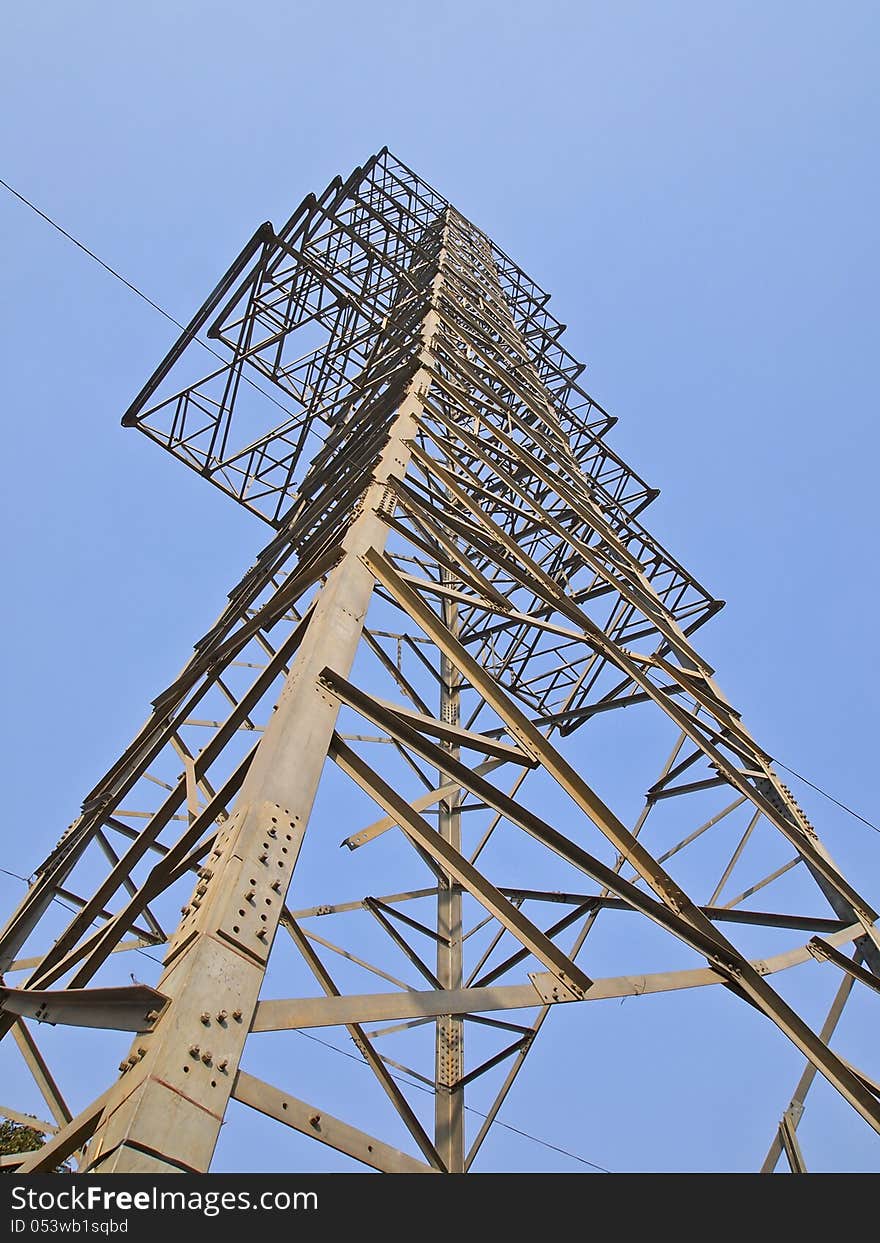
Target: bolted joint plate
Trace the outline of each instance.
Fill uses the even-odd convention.
[[[288,885],[299,833],[299,818],[280,804],[266,801],[248,810],[248,833],[240,833],[237,846],[248,844],[228,861],[224,882],[227,887],[227,897],[218,918],[217,935],[261,964],[267,960]]]
[[[529,974],[529,978],[541,1001],[545,1004],[552,1004],[561,1002],[578,1001],[583,999],[584,993],[576,988],[567,986],[551,973],[547,972],[534,972]]]
[[[461,1021],[445,1015],[438,1023],[437,1066],[437,1082],[439,1087],[453,1088],[461,1078],[463,1067]]]

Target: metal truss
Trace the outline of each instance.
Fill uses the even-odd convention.
[[[584,392],[545,292],[439,194],[385,150],[317,197],[309,195],[282,229],[260,227],[123,418],[270,524],[272,537],[131,744],[86,799],[0,936],[0,1021],[45,1103],[47,1145],[21,1162],[22,1171],[46,1170],[71,1155],[82,1169],[103,1173],[207,1170],[231,1100],[382,1171],[469,1171],[551,1011],[580,1003],[720,986],[764,1016],[803,1055],[805,1070],[777,1127],[763,1168],[806,1168],[797,1133],[807,1091],[818,1073],[873,1130],[880,1131],[879,1086],[829,1043],[851,993],[880,988],[880,945],[873,907],[844,877],[694,646],[693,635],[721,606],[645,529],[640,517],[656,495],[605,441],[614,420]],[[286,1033],[319,1028],[346,1030],[374,1078],[379,1138],[298,1095],[325,1097],[324,1085],[302,1083]],[[95,1099],[74,1116],[36,1041],[42,1024],[59,1025],[72,1045],[81,1027],[124,1056]],[[778,991],[776,975],[840,983],[818,1033]],[[165,958],[152,984],[128,983],[135,951],[162,946]],[[193,373],[205,332],[229,360],[206,376]],[[466,1128],[465,1098],[479,1088],[484,1109],[476,1132]],[[279,1067],[281,1087],[243,1069]],[[603,963],[625,960],[626,974],[602,974]],[[2,1112],[21,1119],[26,1111],[11,1099]]]

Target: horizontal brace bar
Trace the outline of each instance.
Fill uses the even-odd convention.
[[[708,778],[672,787],[662,788],[650,791],[646,794],[646,802],[653,803],[660,800],[729,784],[725,777],[719,776],[714,778]]]
[[[0,1011],[48,1024],[142,1032],[150,1031],[168,999],[163,994],[146,985],[86,989],[36,990],[0,988]]]
[[[482,988],[330,997],[260,1002],[250,1031],[258,1032],[340,1025],[412,1018],[426,1018],[475,1012],[536,1007],[544,1004],[558,984],[551,973],[536,973],[536,977],[543,977],[540,991],[535,983]],[[574,1000],[560,990],[559,1001]]]
[[[443,991],[438,990],[264,1001],[258,1004],[251,1029],[253,1033],[381,1021],[400,1020],[523,1008],[576,1000],[562,995],[552,996],[557,983],[551,973],[532,973],[531,984],[497,986]],[[727,983],[726,975],[711,968],[696,968],[660,973],[612,977],[595,980],[582,1000],[592,1001],[680,990]],[[804,946],[751,964],[763,977],[802,964],[811,958],[809,946]],[[831,939],[837,944],[850,942],[863,933],[859,924],[843,929]]]

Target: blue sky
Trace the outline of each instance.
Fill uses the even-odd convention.
[[[0,95],[6,120],[0,174],[180,319],[189,315],[260,220],[283,221],[299,200],[386,143],[550,289],[571,351],[588,363],[584,384],[620,420],[611,443],[661,493],[647,524],[728,607],[700,636],[721,683],[770,753],[876,820],[876,496],[877,85],[880,12],[873,3],[544,3],[255,3],[46,4],[7,11],[0,55]],[[0,198],[4,277],[2,403],[7,458],[0,498],[4,547],[4,868],[27,875],[75,815],[80,799],[129,739],[266,537],[260,524],[118,423],[120,414],[175,335],[170,325],[5,193]],[[628,1125],[585,1136],[559,1120],[547,1059],[502,1116],[613,1168],[653,1168]],[[803,800],[839,862],[877,903],[880,838],[805,792]],[[578,1168],[509,1136],[487,1168]],[[830,1166],[876,1168],[876,1152],[854,1139],[852,1149],[820,1156]],[[719,1146],[706,1160],[752,1166],[766,1146],[762,1117],[752,1152]],[[682,1133],[683,1168],[702,1160],[699,1139]],[[21,882],[0,874],[4,913],[21,892]],[[584,1069],[583,1053],[562,1045],[569,1070]]]

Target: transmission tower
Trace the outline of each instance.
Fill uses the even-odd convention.
[[[614,420],[585,393],[542,288],[434,190],[386,150],[305,200],[281,230],[260,226],[123,418],[267,523],[273,534],[221,613],[43,863],[0,938],[2,1025],[23,1071],[4,1091],[25,1090],[25,1069],[45,1101],[47,1145],[21,1162],[23,1172],[50,1169],[69,1156],[92,1173],[207,1171],[232,1101],[266,1116],[381,1172],[467,1172],[551,1013],[559,1026],[585,1024],[594,1002],[685,990],[732,994],[759,1014],[805,1061],[781,1116],[768,1100],[766,1170],[806,1168],[797,1133],[807,1092],[818,1072],[868,1126],[880,1132],[879,1087],[831,1044],[850,992],[878,988],[880,941],[871,904],[846,880],[694,645],[694,633],[722,607],[646,530],[641,517],[656,495],[605,440]],[[302,1075],[296,1032],[341,1039],[366,1069],[362,1098],[330,1111],[335,1085]],[[826,1020],[810,1025],[780,993],[780,973],[834,993]],[[75,1115],[49,1064],[54,1058],[75,1079],[97,1075],[101,1090]],[[646,1024],[644,1002],[632,1002],[619,1022]],[[203,376],[204,335],[220,360]],[[3,1100],[4,1114],[24,1118],[24,1106]]]

